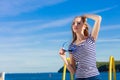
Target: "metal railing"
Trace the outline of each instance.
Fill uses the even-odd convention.
[[[114,80],[116,80],[116,75],[115,64],[114,57],[112,56],[110,56],[109,61],[109,72],[108,79],[111,80],[112,80],[112,75],[114,78]],[[113,76],[112,74],[113,72]]]
[[[112,72],[113,74],[114,80],[116,80],[116,75],[115,64],[114,57],[112,56],[110,56],[109,61],[109,72],[108,79],[111,80],[112,80]],[[62,79],[62,80],[66,80],[66,65],[64,64],[63,72]],[[70,80],[74,80],[74,77],[71,73],[70,76]],[[70,61],[70,58],[67,58],[67,61]]]

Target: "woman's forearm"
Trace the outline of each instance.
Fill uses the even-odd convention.
[[[64,62],[67,68],[71,74],[74,74],[75,73],[75,69],[71,66],[70,62],[67,61],[67,59],[63,59]]]
[[[75,71],[71,65],[69,64],[65,66],[67,67],[67,68],[72,75],[73,73],[74,75]]]
[[[60,56],[65,64],[70,73],[72,74],[76,73],[75,72],[74,66],[73,68],[71,64],[73,64],[71,62],[67,60],[65,52],[63,49],[59,49],[61,50],[59,52]]]
[[[87,14],[83,15],[84,17],[92,19],[96,21],[101,21],[102,17],[101,19],[101,16],[92,14]]]

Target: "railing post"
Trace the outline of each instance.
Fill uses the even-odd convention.
[[[66,65],[64,63],[63,73],[62,80],[65,80],[66,76]]]
[[[66,65],[64,64],[63,72],[62,79],[62,80],[66,80]],[[72,74],[70,72],[70,80],[74,80],[74,78]],[[70,58],[67,58],[67,61],[70,61]]]
[[[112,56],[110,56],[109,61],[109,74],[108,79],[111,80],[112,80],[112,70],[113,72],[114,80],[116,80],[116,75],[115,64],[114,57]]]

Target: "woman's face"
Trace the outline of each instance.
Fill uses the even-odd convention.
[[[82,17],[79,17],[75,18],[75,19],[72,24],[72,26],[73,32],[78,33],[79,33],[83,30],[84,26],[84,24],[81,18]]]

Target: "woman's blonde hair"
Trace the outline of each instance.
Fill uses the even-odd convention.
[[[89,30],[88,25],[86,19],[86,17],[82,16],[78,16],[73,19],[75,20],[77,18],[81,18],[81,21],[83,21],[83,24],[86,26],[83,33],[84,33],[84,36],[87,37],[89,36]],[[73,30],[71,26],[72,32],[72,36],[73,38],[72,43],[75,43],[73,42],[77,39],[76,32],[75,34]]]

